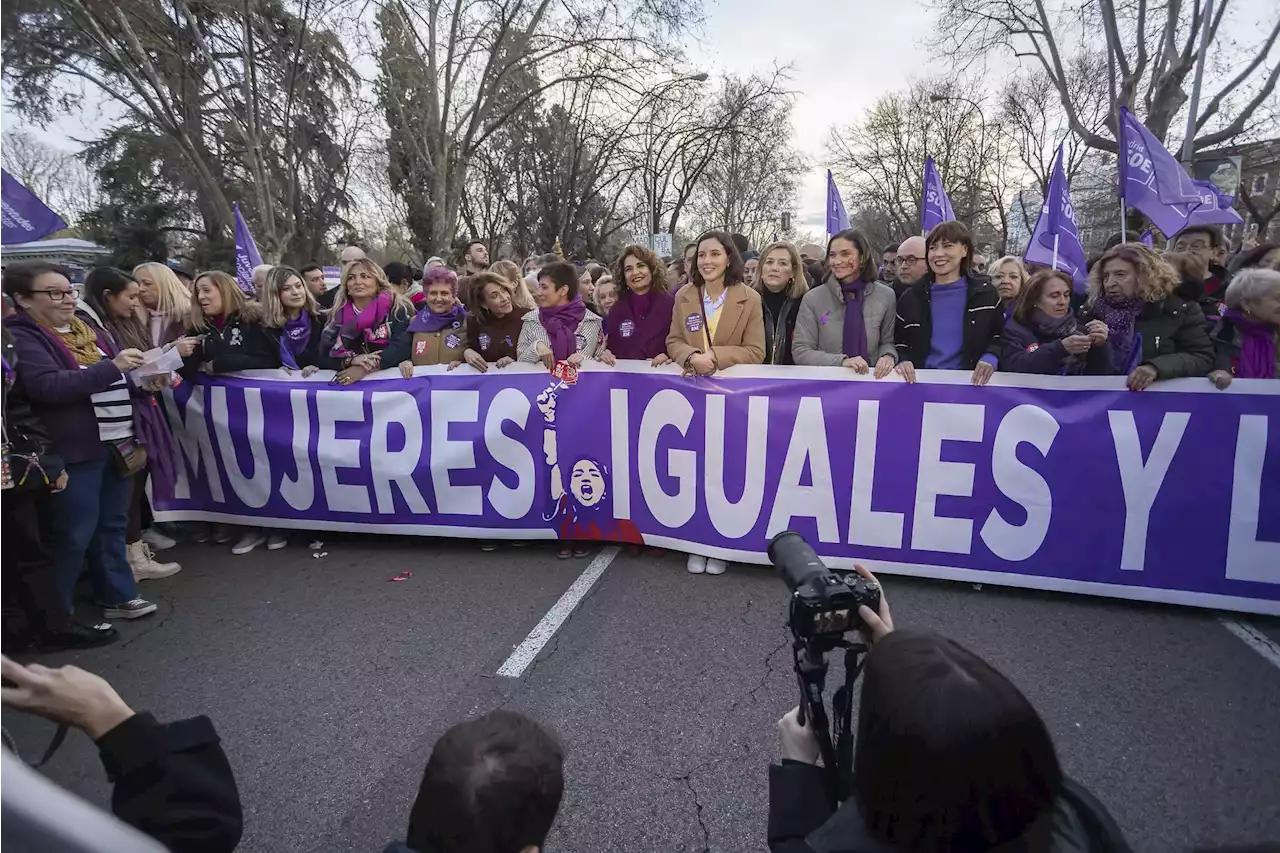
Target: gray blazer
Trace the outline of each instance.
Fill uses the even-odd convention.
[[[549,338],[545,329],[539,321],[537,309],[525,313],[517,346],[518,362],[537,363],[540,359],[536,350],[536,343],[541,342],[550,346]],[[577,330],[577,350],[586,358],[596,358],[603,319],[587,308]]]
[[[796,323],[792,346],[793,359],[797,365],[818,366],[840,366],[845,358],[843,350],[843,331],[845,303],[840,283],[832,274],[822,284],[812,289],[803,297]],[[868,283],[862,305],[870,364],[873,368],[880,357],[887,355],[897,361],[894,334],[896,311],[896,297],[892,288],[881,282]]]

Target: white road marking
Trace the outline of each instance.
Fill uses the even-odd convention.
[[[609,546],[602,550],[500,667],[495,674],[506,677],[520,677],[575,609],[620,551],[620,546]]]
[[[1234,617],[1223,616],[1218,619],[1224,627],[1256,651],[1271,664],[1280,669],[1280,644],[1250,624]]]

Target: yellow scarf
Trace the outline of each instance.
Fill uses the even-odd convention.
[[[98,349],[96,335],[86,322],[73,316],[69,331],[64,332],[54,329],[63,343],[72,353],[79,365],[87,367],[102,361],[102,355]]]

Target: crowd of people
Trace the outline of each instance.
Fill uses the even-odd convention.
[[[1014,683],[978,655],[946,637],[918,630],[897,629],[883,593],[876,611],[861,605],[859,630],[869,649],[864,663],[848,801],[839,804],[819,763],[818,735],[795,707],[778,722],[782,760],[769,766],[768,847],[778,853],[879,853],[942,853],[995,851],[1129,853],[1129,844],[1102,802],[1064,772],[1046,723]],[[161,724],[152,714],[135,712],[103,678],[75,667],[22,666],[5,657],[0,663],[4,703],[80,730],[94,741],[113,784],[112,810],[119,819],[176,851],[232,853],[243,835],[243,812],[233,769],[207,716]],[[453,726],[435,743],[422,774],[403,840],[390,841],[383,853],[537,853],[545,848],[565,792],[565,748],[555,735],[517,711],[498,710]],[[27,838],[51,835],[61,816],[55,812],[43,816],[46,826],[22,827]],[[868,581],[877,582],[869,571],[856,568]]]
[[[685,246],[680,258],[664,259],[639,244],[624,247],[611,269],[593,261],[571,264],[555,254],[491,262],[488,246],[476,240],[465,247],[458,272],[435,256],[419,271],[400,261],[380,266],[353,245],[343,249],[340,285],[327,289],[321,266],[255,268],[251,292],[219,269],[184,277],[164,263],[90,270],[79,294],[64,269],[45,263],[12,264],[4,269],[4,419],[8,452],[3,539],[18,571],[6,574],[6,600],[22,617],[6,621],[6,649],[25,643],[47,648],[101,644],[117,636],[108,620],[142,618],[157,608],[138,592],[137,583],[170,576],[182,567],[155,556],[176,542],[150,523],[147,490],[165,495],[175,482],[173,442],[156,397],[166,386],[245,369],[332,370],[335,382],[348,386],[381,369],[396,369],[408,380],[420,366],[469,366],[482,373],[519,362],[546,366],[625,360],[678,365],[685,375],[705,376],[735,365],[776,364],[835,368],[882,379],[893,373],[913,383],[918,369],[967,371],[974,385],[986,385],[995,372],[1123,376],[1134,392],[1171,378],[1200,377],[1222,389],[1236,378],[1276,378],[1280,301],[1280,248],[1267,244],[1232,257],[1217,228],[1194,227],[1174,236],[1165,252],[1146,246],[1134,235],[1117,235],[1091,266],[1086,293],[1078,293],[1070,276],[1054,269],[1029,269],[1014,256],[987,263],[964,224],[952,220],[879,253],[856,229],[833,234],[826,247],[775,242],[755,252],[744,236],[711,230]],[[232,543],[232,554],[287,547],[284,531],[198,525],[187,533],[196,542]],[[75,619],[75,590],[85,573],[101,618]],[[175,370],[147,371],[148,353],[176,350],[182,365]],[[690,554],[688,572],[722,575],[726,561]],[[561,558],[585,552],[561,541]]]

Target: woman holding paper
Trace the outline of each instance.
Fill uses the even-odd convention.
[[[319,356],[319,367],[338,371],[335,382],[347,386],[383,368],[382,355],[394,339],[405,334],[415,312],[411,301],[391,285],[382,269],[370,260],[362,258],[351,262],[344,269],[343,280],[330,315],[330,323],[324,331]]]
[[[262,308],[262,324],[270,335],[277,340],[280,365],[287,371],[300,371],[305,378],[318,370],[319,347],[324,325],[324,319],[312,293],[299,272],[290,267],[276,266],[269,272],[259,295]]]
[[[173,547],[177,542],[157,531],[143,527],[144,514],[149,516],[145,486],[149,475],[154,489],[161,494],[170,494],[176,475],[171,461],[175,458],[171,434],[158,405],[155,393],[169,384],[170,373],[163,371],[138,379],[133,378],[145,373],[149,364],[145,363],[129,378],[139,439],[147,450],[147,466],[131,477],[128,523],[125,534],[127,557],[136,580],[163,578],[177,573],[182,567],[176,562],[158,562],[153,551]],[[77,315],[99,331],[109,335],[118,346],[144,350],[144,357],[161,355],[161,350],[149,348],[149,335],[140,318],[139,301],[140,284],[129,274],[114,268],[94,268],[85,276],[84,301]]]
[[[53,497],[53,534],[50,539],[61,606],[72,614],[74,589],[87,561],[96,603],[103,609],[105,618],[137,618],[155,612],[156,605],[141,598],[127,558],[125,534],[128,518],[130,479],[146,458],[139,445],[134,406],[125,374],[142,364],[144,354],[136,348],[118,349],[113,339],[76,317],[76,296],[65,270],[48,263],[17,263],[4,269],[3,290],[15,301],[16,314],[5,321],[20,356],[15,380],[48,432],[55,452],[64,459],[66,479]]]

